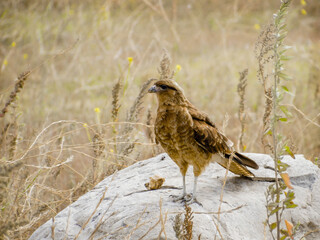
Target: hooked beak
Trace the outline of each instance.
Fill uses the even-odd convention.
[[[159,91],[159,88],[155,85],[154,85],[147,91],[150,93],[155,93]]]

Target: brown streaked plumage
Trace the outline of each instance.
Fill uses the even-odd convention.
[[[158,107],[154,130],[155,130],[156,142],[160,143],[163,148],[178,166],[183,177],[183,195],[180,199],[185,199],[186,195],[185,176],[189,165],[192,165],[195,178],[194,183],[193,196],[190,202],[197,202],[196,193],[197,181],[198,177],[210,162],[217,162],[222,166],[229,169],[232,173],[248,177],[254,177],[254,174],[249,171],[246,167],[247,166],[258,170],[258,165],[252,160],[238,152],[234,151],[232,142],[218,130],[214,123],[211,121],[206,113],[200,111],[188,101],[184,95],[183,90],[179,87],[177,83],[171,80],[158,80],[149,90],[150,93],[156,93],[158,100]]]

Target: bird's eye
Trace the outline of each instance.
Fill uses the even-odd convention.
[[[167,87],[169,86],[164,85],[160,85],[160,88],[164,90],[169,88]]]

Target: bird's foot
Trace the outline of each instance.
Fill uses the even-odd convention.
[[[190,205],[191,204],[195,203],[202,207],[203,206],[201,202],[198,201],[196,197],[192,196],[190,199],[186,200],[186,204]]]
[[[188,200],[186,199],[188,195],[177,196],[175,195],[171,195],[169,196],[173,198],[173,202],[184,202]]]
[[[171,195],[169,196],[173,198],[173,202],[180,202],[190,205],[188,204],[196,203],[201,206],[203,206],[195,197],[194,198],[192,194],[187,194],[185,195],[179,196]]]

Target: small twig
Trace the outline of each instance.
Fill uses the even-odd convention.
[[[25,166],[36,168],[41,169],[51,169],[56,168],[71,162],[72,162],[74,157],[73,155],[71,156],[70,157],[66,159],[67,160],[59,164],[52,166],[48,167],[44,166],[40,166],[34,165],[25,164]]]
[[[312,124],[320,128],[320,124],[319,124],[314,121],[317,118],[320,116],[320,112],[314,119],[314,120],[312,120],[305,115],[307,114],[305,114],[293,104],[284,104],[282,105],[291,107],[303,116],[305,120],[306,119],[310,124]]]
[[[227,210],[218,212],[192,212],[195,214],[219,214],[226,213],[230,213],[239,209],[245,206],[247,206],[247,204],[242,204],[244,205],[241,205],[237,207]]]
[[[221,207],[222,203],[224,190],[225,184],[226,186],[227,177],[231,163],[232,160],[234,155],[233,154],[235,153],[232,153],[229,158],[228,161],[228,163],[225,174],[224,179],[223,185],[221,191],[220,197],[220,201],[218,210],[218,214],[217,219],[219,223],[220,220]],[[219,225],[216,225],[217,229],[217,231],[215,235],[215,240],[217,236],[217,233],[218,231],[222,239],[222,236],[220,232],[220,230],[218,226]]]
[[[181,189],[181,187],[169,186],[162,186],[161,188],[157,189],[150,189],[152,190],[147,189],[138,191],[132,192],[123,196],[126,196],[124,197],[129,196],[133,194],[146,192],[153,191],[161,190],[166,189]]]
[[[69,207],[68,210],[68,215],[66,227],[64,240],[67,240],[68,238],[68,232],[69,224],[71,209],[71,207]],[[69,201],[72,202],[71,195]]]
[[[212,220],[216,228],[218,233],[219,233],[221,240],[225,240],[224,239],[220,230],[218,226],[218,225],[213,218],[213,217],[212,215]],[[217,232],[215,235],[215,239],[216,237]]]
[[[305,239],[305,237],[315,232],[319,232],[320,231],[319,227],[318,229],[311,230],[309,231],[300,238],[300,240]]]
[[[36,143],[42,134],[48,129],[52,126],[56,124],[65,123],[75,123],[75,121],[65,120],[59,120],[61,121],[57,121],[50,124],[46,127],[39,133],[34,141],[28,149],[19,159],[9,162],[8,163],[12,164],[21,160],[26,156]]]
[[[244,205],[241,205],[237,207],[227,210],[218,212],[192,212],[195,214],[200,214],[198,215],[205,214],[219,214],[230,213],[239,209],[245,206],[247,206],[247,204],[242,204]],[[169,214],[181,214],[184,212],[169,212]]]
[[[142,218],[142,217],[145,213],[147,209],[147,206],[146,206],[143,211],[140,215],[135,226],[131,231],[127,237],[126,235],[126,239],[129,239],[127,240],[131,239],[131,237],[135,230],[136,230],[140,227],[146,224],[146,222],[144,222],[140,224],[140,222]]]
[[[51,231],[51,236],[52,240],[56,239],[55,238],[55,219],[53,216],[52,220]]]
[[[87,220],[82,226],[80,230],[76,236],[75,236],[74,240],[76,240],[87,225],[92,218],[96,212],[98,208],[102,202],[105,197],[106,191],[107,193],[108,188],[106,187],[105,191],[104,191],[102,196],[99,201],[94,210]]]
[[[141,240],[146,236],[148,235],[150,231],[151,231],[160,223],[161,219],[159,218],[157,222],[152,226],[151,226],[145,234],[138,239]]]
[[[89,239],[93,239],[93,238],[95,234],[102,224],[103,224],[112,216],[113,216],[114,213],[109,216],[109,217],[104,220],[103,219],[104,217],[107,213],[113,204],[117,197],[118,196],[116,196],[109,205],[108,207],[102,215],[97,225],[94,230],[91,234],[89,238]]]
[[[166,240],[167,240],[167,237],[165,229],[165,224],[167,220],[167,217],[168,213],[167,211],[163,220],[162,211],[162,200],[160,197],[159,203],[160,211],[160,215],[159,217],[161,225],[161,229],[158,236],[158,240],[162,239],[161,238],[161,234],[164,233],[165,237]]]

